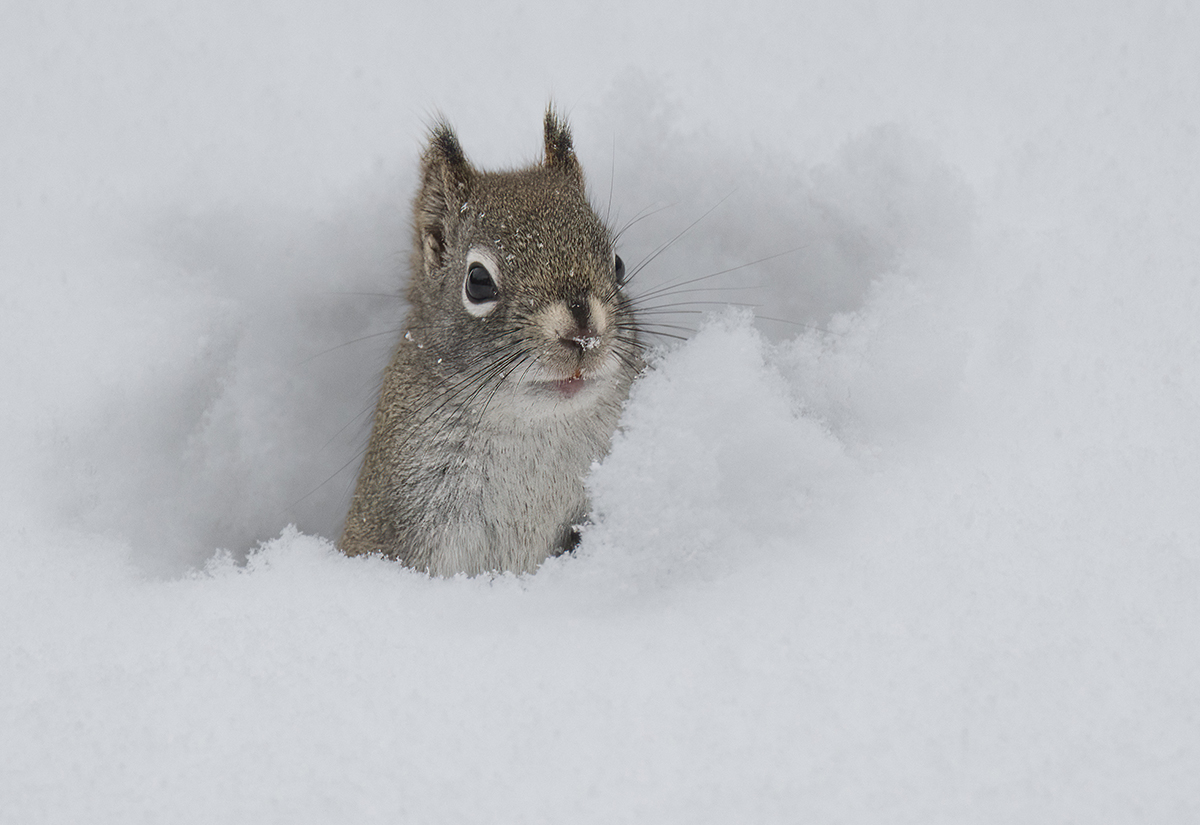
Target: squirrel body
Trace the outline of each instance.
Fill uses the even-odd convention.
[[[346,554],[379,553],[435,575],[476,574],[491,571],[532,572],[548,557],[574,548],[589,506],[583,480],[592,463],[605,454],[631,383],[641,366],[641,346],[632,305],[624,293],[624,265],[614,251],[614,237],[589,203],[568,128],[550,109],[545,118],[545,158],[541,164],[510,172],[481,172],[470,165],[449,125],[437,124],[421,162],[421,184],[413,203],[413,248],[407,297],[410,307],[399,344],[385,373],[371,436],[339,544]]]

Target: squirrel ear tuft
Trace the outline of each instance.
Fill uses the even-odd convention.
[[[421,186],[414,203],[414,216],[418,239],[428,271],[441,266],[448,225],[455,220],[469,195],[475,172],[466,157],[452,128],[444,122],[439,122],[431,131],[429,143],[421,159]]]
[[[552,105],[547,109],[544,121],[545,139],[545,154],[544,167],[551,169],[557,169],[581,183],[582,179],[582,170],[574,151],[570,131],[565,121],[555,111]]]

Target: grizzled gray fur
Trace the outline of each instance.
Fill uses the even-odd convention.
[[[623,291],[624,265],[614,252],[614,237],[589,203],[568,128],[550,109],[545,116],[545,155],[542,163],[516,171],[483,172],[470,165],[449,125],[436,125],[421,161],[421,182],[413,207],[414,234],[405,328],[385,376],[369,443],[339,545],[348,555],[379,553],[435,575],[497,571],[533,572],[546,557],[573,548],[589,508],[583,480],[592,462],[605,454],[631,383],[641,365],[641,347],[632,306]]]

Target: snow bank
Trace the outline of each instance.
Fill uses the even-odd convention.
[[[1033,6],[986,13],[927,4],[754,8],[733,21],[715,6],[680,19],[668,4],[523,12],[211,6],[166,17],[149,7],[102,15],[47,7],[3,12],[0,94],[0,172],[10,186],[0,202],[0,451],[0,820],[17,822],[272,821],[1184,821],[1197,815],[1200,543],[1200,368],[1196,112],[1200,18],[1188,10],[1114,4],[1078,15]],[[644,294],[676,283],[674,321],[698,329],[686,344],[662,348],[632,396],[611,454],[590,477],[597,512],[578,552],[527,577],[433,580],[378,560],[342,558],[332,547],[379,374],[403,309],[394,298],[406,240],[406,200],[425,115],[441,105],[481,165],[529,159],[548,91],[570,110],[595,198],[621,224],[665,206],[627,229],[621,254],[636,262],[713,208],[636,279]],[[414,36],[435,24],[489,29],[492,62],[447,69],[444,39]],[[697,285],[681,282],[779,254]]]

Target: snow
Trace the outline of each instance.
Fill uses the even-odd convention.
[[[1200,14],[1185,4],[742,3],[649,3],[587,7],[225,3],[171,9],[139,2],[101,10],[66,4],[6,5],[0,18],[0,616],[0,822],[1064,822],[1184,822],[1200,817],[1200,434],[1200,183]],[[440,110],[480,166],[515,165],[536,156],[542,110],[550,96],[569,114],[596,204],[624,226],[621,253],[630,268],[700,218],[633,280],[644,295],[672,282],[685,291],[649,302],[712,301],[759,306],[680,305],[658,321],[697,329],[686,343],[663,346],[634,390],[611,454],[590,476],[597,516],[575,557],[550,561],[534,576],[441,580],[332,550],[383,365],[398,328],[409,196],[425,127]]]

